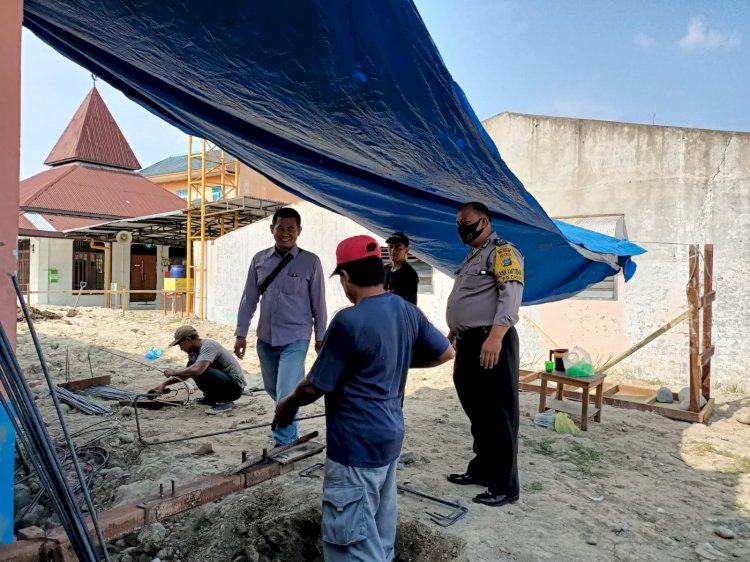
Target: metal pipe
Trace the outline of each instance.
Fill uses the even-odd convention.
[[[202,138],[201,171],[201,220],[200,225],[201,255],[200,268],[199,272],[200,276],[200,296],[199,319],[205,319],[205,305],[205,250],[206,226],[205,222],[206,216],[205,210],[206,196],[206,141]]]

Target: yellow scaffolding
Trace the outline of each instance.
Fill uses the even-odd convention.
[[[199,319],[205,319],[206,287],[206,205],[206,201],[219,201],[239,196],[238,182],[239,178],[239,162],[235,159],[228,160],[224,150],[211,142],[189,135],[188,140],[188,156],[187,160],[188,202],[186,238],[187,245],[186,258],[186,273],[188,289],[196,278],[198,282],[192,293],[199,295]],[[234,215],[233,228],[238,226],[235,210],[211,215],[210,219],[219,225],[221,235],[226,234],[226,224],[225,215],[230,213]],[[196,239],[200,241],[200,261],[196,272],[193,257],[193,243]],[[187,312],[195,315],[194,298],[188,298]],[[207,178],[214,178],[218,176],[218,182],[207,186]],[[194,218],[199,218],[196,226]]]

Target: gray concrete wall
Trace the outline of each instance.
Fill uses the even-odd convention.
[[[630,283],[620,282],[618,302],[601,302],[574,300],[528,308],[524,311],[559,345],[582,345],[599,360],[621,352],[686,309],[685,287],[688,279],[687,243],[714,243],[714,284],[718,297],[714,310],[714,339],[716,350],[711,376],[715,383],[749,389],[747,373],[750,368],[750,347],[745,336],[750,330],[747,266],[750,261],[750,134],[534,116],[504,113],[483,122],[508,165],[552,217],[624,213],[629,238],[641,244],[649,253],[636,259],[639,271]],[[639,378],[679,386],[688,384],[688,345],[687,324],[683,324],[622,363],[620,371]],[[523,330],[525,351],[529,356],[541,355],[551,344],[550,340],[533,331]]]

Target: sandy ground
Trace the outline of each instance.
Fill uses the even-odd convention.
[[[520,468],[523,495],[519,504],[493,509],[470,503],[479,488],[453,486],[444,479],[448,472],[463,471],[471,451],[470,429],[452,388],[451,364],[438,369],[412,371],[407,388],[405,456],[410,462],[399,467],[399,482],[469,507],[468,515],[445,530],[432,523],[425,512],[442,508],[406,495],[399,498],[399,560],[640,560],[750,559],[750,427],[733,419],[738,409],[750,407],[748,397],[719,395],[714,413],[708,425],[690,425],[647,413],[605,407],[601,422],[575,437],[536,427],[531,421],[539,400],[537,394],[521,393]],[[319,510],[321,479],[303,478],[296,471],[165,522],[165,526],[117,542],[115,559],[123,562],[161,560],[204,561],[319,560]],[[105,353],[103,347],[162,368],[183,364],[186,356],[165,346],[182,320],[151,311],[120,312],[84,307],[77,317],[36,323],[53,377],[60,383],[66,379],[66,352],[71,380],[90,376],[88,354],[95,375],[111,374],[114,386],[145,391],[161,379],[159,373]],[[74,432],[105,418],[104,426],[116,428],[103,440],[113,456],[94,486],[100,509],[138,500],[174,480],[181,485],[239,462],[242,449],[254,453],[273,444],[269,431],[264,429],[155,447],[143,447],[131,442],[136,427],[133,417],[92,418],[72,411],[65,418]],[[149,438],[176,437],[271,421],[274,405],[264,392],[241,398],[233,414],[208,417],[200,404],[143,413],[143,433]],[[41,372],[27,329],[19,324],[19,356],[29,381],[41,380]],[[232,327],[192,320],[201,335],[232,346]],[[242,363],[250,387],[261,384],[257,359],[252,347]],[[316,430],[325,436],[323,418],[303,423],[301,432]],[[164,357],[147,362],[144,352],[152,346],[164,348]],[[38,400],[47,419],[52,419],[48,397]],[[304,409],[303,416],[322,412],[322,401]],[[726,527],[734,537],[726,540],[715,533],[719,526]],[[211,443],[214,454],[195,454],[199,446]],[[323,460],[322,455],[298,464],[300,470]]]

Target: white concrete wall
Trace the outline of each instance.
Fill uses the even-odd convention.
[[[32,294],[31,303],[50,304],[64,306],[74,306],[77,296],[74,294],[57,293],[54,291],[71,291],[73,278],[73,241],[67,239],[31,238],[30,267],[30,291],[43,291],[38,294]],[[118,289],[130,289],[130,245],[112,243],[112,282],[117,284]],[[168,259],[169,246],[157,246],[157,290],[163,290],[164,271],[163,260]],[[104,295],[81,295],[78,306],[104,306],[105,300]],[[49,283],[49,270],[58,269],[58,283]],[[110,306],[119,305],[119,295],[111,294]],[[157,293],[157,300],[151,307],[162,308],[162,295]],[[109,253],[105,253],[105,268],[109,266],[106,260]],[[129,300],[126,294],[125,301]]]
[[[207,245],[207,319],[225,324],[234,325],[249,266],[253,255],[257,252],[273,245],[274,241],[270,232],[270,217],[228,234]],[[298,203],[293,206],[301,213],[303,230],[298,240],[298,245],[305,250],[315,253],[321,260],[326,277],[326,297],[330,319],[337,310],[350,305],[344,294],[338,279],[327,277],[335,268],[335,248],[340,241],[350,236],[367,233],[384,245],[383,239],[343,216],[325,210],[309,203]],[[436,270],[433,274],[433,294],[418,294],[418,305],[435,325],[447,331],[445,323],[445,304],[452,285],[452,279]],[[257,312],[251,327],[257,327]]]
[[[749,300],[746,270],[750,255],[750,134],[531,116],[504,113],[483,122],[508,165],[551,216],[624,213],[629,238],[641,244],[649,253],[637,258],[638,272],[629,284],[620,283],[619,299],[615,302],[571,300],[523,309],[561,346],[583,345],[596,359],[618,354],[687,309],[685,288],[688,278],[687,243],[714,243],[714,282],[718,297],[714,309],[713,339],[717,350],[712,365],[712,382],[748,389],[747,373],[750,368],[750,345],[745,335],[750,331]],[[623,362],[620,371],[640,378],[683,386],[688,380],[688,325],[684,323]],[[550,347],[550,341],[527,329],[522,330],[525,351],[538,354]]]

